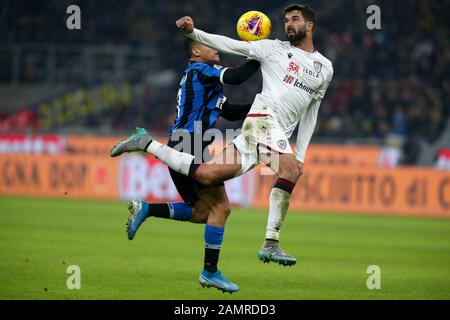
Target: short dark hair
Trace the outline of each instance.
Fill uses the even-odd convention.
[[[315,25],[315,13],[313,9],[307,5],[296,4],[292,4],[292,5],[287,6],[284,10],[283,14],[286,15],[286,13],[297,10],[301,12],[303,17],[304,17],[305,21],[309,22],[313,22]]]
[[[198,42],[190,38],[186,38],[184,44],[184,49],[186,54],[188,58],[192,58],[192,50],[193,48]]]

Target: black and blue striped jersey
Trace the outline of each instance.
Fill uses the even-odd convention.
[[[222,79],[225,68],[204,62],[191,62],[184,72],[178,88],[177,101],[177,116],[170,129],[171,134],[178,129],[183,129],[193,134],[200,134],[214,126],[221,113],[222,106],[226,99],[223,93],[223,83]]]

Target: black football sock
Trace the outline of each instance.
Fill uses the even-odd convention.
[[[153,203],[148,205],[148,212],[147,216],[151,216],[168,219],[170,218],[170,209],[168,204],[166,203]]]
[[[220,250],[221,249],[215,249],[205,248],[205,250],[204,269],[211,273],[213,273],[217,271],[217,266],[219,258]]]

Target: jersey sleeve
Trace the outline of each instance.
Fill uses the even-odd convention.
[[[233,39],[220,35],[211,34],[195,28],[193,32],[187,35],[190,38],[224,53],[238,55],[247,57],[249,53],[250,47],[250,43],[245,41],[241,41]]]
[[[323,98],[325,95],[326,90],[327,90],[330,83],[332,79],[334,72],[332,65],[328,68],[330,68],[328,75],[326,79],[322,85],[317,91],[315,94],[314,99],[319,100],[323,99]]]
[[[264,39],[266,40],[262,40],[250,42],[250,48],[248,58],[250,59],[254,59],[260,61],[268,57],[272,51],[276,42],[276,40]]]
[[[237,68],[227,68],[222,74],[221,83],[223,84],[238,85],[249,79],[260,67],[260,62],[253,60],[249,60],[244,64]]]
[[[202,67],[197,70],[197,77],[200,82],[204,85],[207,86],[212,85],[223,84],[223,76],[224,72],[228,69],[221,66],[217,65],[212,66],[212,65],[205,63]]]
[[[333,74],[333,70],[331,66],[330,73],[322,85],[318,90],[315,95],[312,101],[304,113],[300,121],[299,126],[296,145],[295,156],[297,160],[303,163],[305,158],[307,148],[314,132],[317,120],[319,108],[322,100],[329,85],[331,81]]]

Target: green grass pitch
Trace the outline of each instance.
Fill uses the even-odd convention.
[[[240,285],[241,291],[232,295],[224,294],[213,288],[204,289],[197,282],[203,263],[203,225],[150,218],[142,227],[133,241],[126,240],[124,224],[127,212],[125,203],[64,200],[50,200],[0,196],[0,299],[272,299],[450,299],[450,219],[441,219],[348,215],[329,213],[289,212],[281,237],[283,248],[298,259],[296,267],[285,267],[274,264],[263,264],[255,258],[264,236],[267,214],[263,211],[234,209],[228,221],[219,266],[225,275]],[[370,275],[366,273],[368,265],[378,265],[381,269],[381,290],[369,290],[365,284]],[[81,289],[69,290],[66,286],[68,265],[78,265],[81,269]]]

